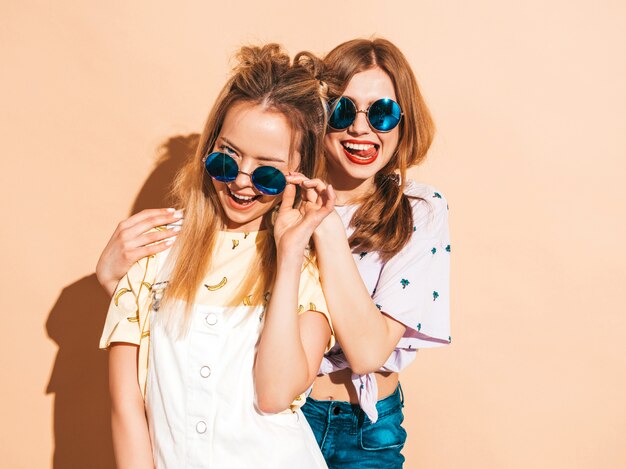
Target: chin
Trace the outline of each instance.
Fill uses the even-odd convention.
[[[384,166],[388,160],[388,158],[381,157],[381,155],[366,165],[361,162],[354,162],[345,156],[342,148],[339,151],[339,158],[336,157],[337,153],[335,155],[332,159],[332,162],[329,169],[336,174],[342,174],[354,180],[360,180],[364,181],[374,177]]]

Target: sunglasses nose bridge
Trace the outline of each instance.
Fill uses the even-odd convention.
[[[360,134],[369,133],[370,129],[367,113],[367,110],[357,110],[355,113],[354,119],[349,128],[351,132],[356,134]]]
[[[252,177],[251,173],[239,170],[236,177],[232,182],[237,188],[241,189],[249,187],[254,187],[252,181]]]

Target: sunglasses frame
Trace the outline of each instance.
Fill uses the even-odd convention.
[[[206,173],[212,178],[220,182],[229,183],[233,182],[240,173],[248,176],[254,188],[264,195],[271,196],[276,196],[281,194],[284,190],[287,184],[285,176],[279,169],[269,165],[257,166],[251,173],[247,173],[239,169],[239,165],[233,157],[221,151],[215,151],[208,154],[201,159]],[[225,178],[222,180],[210,173],[207,167],[207,160],[208,162],[210,157],[212,162],[218,155],[222,155],[232,161],[235,165],[237,169],[237,173],[234,178]],[[268,192],[266,187],[262,185],[259,185],[255,178],[255,173],[261,168],[271,168],[283,177],[284,184],[280,190],[276,189],[276,193]]]
[[[345,96],[340,96],[331,102],[328,123],[329,128],[339,131],[342,131],[353,125],[356,118],[359,113],[365,113],[368,124],[376,133],[388,133],[395,129],[400,123],[404,114],[400,105],[394,100],[390,98],[380,98],[374,101],[364,110],[359,110],[355,103],[349,98]],[[391,128],[387,130],[379,130],[371,122],[369,113],[371,108],[377,103],[384,100],[389,100],[396,104],[400,110],[400,117],[395,125]],[[337,106],[342,99],[349,101],[355,109],[355,113],[353,119],[346,127],[340,128],[333,127],[330,123],[333,114]]]

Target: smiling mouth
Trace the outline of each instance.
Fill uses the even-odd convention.
[[[372,143],[360,143],[348,141],[345,141],[341,143],[345,155],[347,156],[349,160],[357,164],[369,164],[376,160],[380,146]]]
[[[243,208],[252,205],[255,201],[261,197],[260,195],[253,196],[249,196],[239,195],[234,193],[227,187],[228,194],[231,200],[234,204],[235,208]]]

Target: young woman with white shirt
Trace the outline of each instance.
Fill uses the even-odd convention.
[[[110,350],[109,366],[114,450],[118,468],[231,468],[257,467],[271,469],[311,468],[320,469],[327,467],[310,428],[299,408],[319,369],[323,353],[335,342],[315,266],[306,250],[313,231],[333,209],[334,195],[331,187],[303,191],[302,201],[296,204],[296,186],[285,178],[292,170],[312,174],[321,151],[326,115],[325,89],[315,77],[315,57],[303,54],[294,65],[276,44],[258,48],[241,48],[238,67],[219,95],[207,121],[196,154],[191,156],[177,177],[176,190],[180,206],[185,208],[185,228],[172,248],[142,258],[133,263],[114,291],[100,345]]]

